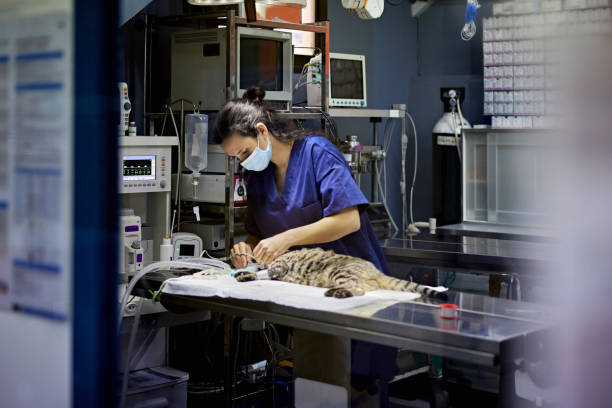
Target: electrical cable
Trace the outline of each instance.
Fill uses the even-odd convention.
[[[459,135],[458,128],[455,117],[456,113],[453,106],[453,108],[451,112],[451,114],[453,126],[453,132],[455,136],[455,146],[456,146],[460,164],[462,163],[462,157],[461,150],[459,146]]]
[[[330,125],[330,129],[332,133],[332,140],[337,141],[339,141],[338,132],[337,126],[336,126],[335,122],[328,113],[321,109],[319,111]]]
[[[309,64],[310,63],[306,63],[303,67],[301,71],[300,75],[294,87],[294,92],[298,90],[300,86],[300,84],[303,78],[307,75],[307,71]]]
[[[271,344],[264,330],[262,333],[266,341],[271,353],[272,357],[272,367],[271,371],[272,379],[272,407],[274,408],[276,407],[275,402],[275,377],[276,361],[276,357],[271,345]]]
[[[457,105],[460,123],[460,130],[461,132],[464,127],[465,123],[465,119],[463,116],[461,109],[460,102],[459,98],[457,98]],[[459,155],[461,159],[462,156],[462,142],[461,138],[456,138],[456,145],[459,150]]]
[[[135,334],[139,325],[142,306],[143,300],[138,302],[137,309],[134,318],[133,324],[131,328],[128,343],[127,352],[124,357],[125,361],[124,361],[122,382],[119,406],[120,408],[124,408],[125,406],[127,395],[127,389],[128,387],[130,358],[135,339]]]
[[[414,139],[414,166],[413,177],[411,186],[410,191],[410,214],[411,224],[415,225],[414,224],[413,213],[413,195],[414,189],[416,182],[417,171],[418,165],[418,138],[415,124],[413,119],[411,115],[407,112],[404,113],[409,119],[411,123],[413,129]]]
[[[400,231],[393,217],[388,205],[386,184],[387,180],[386,167],[386,159],[382,164],[382,173],[378,168],[378,163],[374,163],[377,171],[377,185],[381,195],[382,199],[383,205],[389,217],[389,219],[395,231]],[[395,127],[396,122],[391,119],[386,120],[385,128],[383,134],[383,148],[386,158]],[[384,188],[381,182],[381,176],[384,180]]]
[[[386,195],[383,191],[383,190],[380,179],[380,171],[377,180],[378,187],[381,191],[381,193],[383,205],[388,214],[390,222],[395,230],[395,232],[399,230],[394,220],[388,207],[386,196]],[[378,162],[374,165],[378,166]]]
[[[213,268],[230,271],[229,265],[219,260],[204,258],[194,258],[196,257],[180,260],[155,262],[145,267],[141,270],[131,279],[125,292],[122,297],[120,309],[119,310],[120,316],[118,320],[118,329],[120,326],[122,321],[123,311],[124,311],[132,291],[140,279],[149,273],[164,269],[169,269],[169,270],[178,268],[195,269],[201,269],[205,267]],[[164,285],[165,281],[158,292],[160,292]]]
[[[133,277],[125,291],[121,301],[119,312],[118,327],[119,334],[123,318],[123,312],[130,301],[130,296],[137,282],[143,277],[149,273],[155,272],[162,269],[184,268],[191,269],[200,269],[205,266],[229,271],[229,266],[221,261],[212,259],[192,258],[186,258],[188,260],[155,262],[142,269]],[[137,327],[140,319],[141,309],[145,299],[141,299],[138,303],[138,306],[134,316],[134,321],[130,333],[127,351],[125,357],[124,369],[120,399],[120,408],[124,408],[127,395],[127,391],[129,370],[129,362],[135,337]],[[158,297],[166,283],[171,280],[177,278],[170,278],[163,282],[158,291],[153,296],[153,302]]]

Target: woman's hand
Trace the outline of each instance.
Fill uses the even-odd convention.
[[[245,242],[241,242],[234,245],[230,252],[230,258],[232,263],[235,268],[239,269],[246,268],[250,261],[250,257],[246,255],[240,255],[245,254],[253,255],[253,251],[251,246]]]
[[[274,259],[288,251],[289,248],[294,245],[291,236],[291,229],[285,232],[260,241],[253,251],[256,261],[261,265],[269,265]]]

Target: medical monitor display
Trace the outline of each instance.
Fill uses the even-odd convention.
[[[340,59],[330,58],[331,93],[331,99],[365,99],[364,93],[363,66],[363,61],[348,59]]]
[[[283,91],[284,72],[283,61],[283,42],[271,39],[242,37],[240,47],[240,76],[239,80],[241,89],[246,89],[250,86],[259,85],[267,91]]]
[[[196,256],[195,251],[195,245],[191,244],[181,244],[179,247],[179,256],[184,257],[191,257]]]
[[[155,156],[125,156],[122,158],[123,164],[123,180],[155,180]]]

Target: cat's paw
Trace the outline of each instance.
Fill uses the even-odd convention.
[[[245,282],[257,280],[257,276],[255,272],[241,271],[243,272],[238,272],[234,274],[234,278],[239,282]]]
[[[346,298],[351,297],[354,295],[353,294],[350,290],[341,288],[333,288],[325,292],[325,296],[339,298]]]

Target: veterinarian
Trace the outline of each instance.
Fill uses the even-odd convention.
[[[302,130],[288,130],[284,121],[276,121],[262,103],[265,93],[260,87],[250,87],[242,99],[229,102],[223,107],[216,119],[215,138],[227,154],[237,158],[247,171],[248,215],[246,225],[248,236],[245,242],[237,243],[231,250],[232,264],[238,268],[246,267],[250,257],[240,254],[252,254],[259,264],[266,265],[293,247],[314,246],[369,260],[385,274],[391,273],[365,210],[369,203],[356,183],[344,158],[338,149],[325,138]],[[380,393],[381,408],[388,406],[387,383],[395,374],[397,349],[353,340],[352,345],[351,381],[356,389],[377,387]]]
[[[260,265],[267,264],[293,247],[315,246],[368,260],[375,264],[383,273],[389,274],[389,269],[366,212],[369,203],[356,183],[344,158],[337,148],[324,137],[311,134],[304,130],[288,131],[284,121],[274,121],[271,114],[262,104],[265,93],[261,88],[251,87],[245,94],[245,98],[227,103],[218,115],[216,122],[216,140],[228,155],[236,157],[249,173],[247,177],[248,214],[246,228],[249,235],[245,242],[237,243],[231,251],[233,265],[238,268],[246,267],[250,257],[241,254],[252,254]]]

